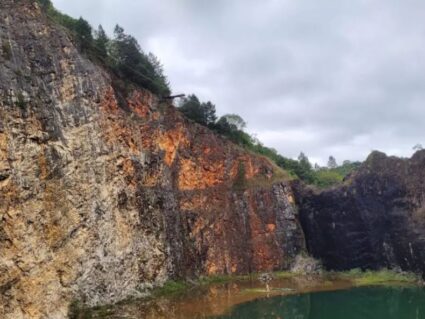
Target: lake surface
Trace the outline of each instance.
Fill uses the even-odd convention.
[[[370,319],[425,319],[425,290],[420,288],[397,288],[372,287],[368,288],[356,288],[338,291],[310,293],[287,296],[281,296],[261,299],[236,306],[227,314],[220,316],[212,317],[218,319],[257,319],[261,318],[280,319]]]
[[[204,286],[192,289],[180,294],[158,297],[153,299],[132,301],[93,311],[87,316],[80,318],[136,319],[288,319],[425,319],[425,288],[417,286],[368,287],[354,288],[352,282],[345,280],[328,280],[321,278],[294,277],[288,278],[274,279],[271,283],[272,291],[266,292],[264,286],[257,279]]]

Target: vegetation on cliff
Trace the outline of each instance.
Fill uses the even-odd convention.
[[[109,38],[101,25],[96,31],[84,18],[76,19],[62,13],[54,8],[50,0],[37,0],[43,10],[50,19],[66,28],[80,51],[87,55],[90,59],[106,68],[120,80],[119,86],[123,88],[129,83],[145,88],[162,97],[168,96],[171,92],[168,80],[164,73],[163,67],[158,58],[152,53],[147,54],[143,51],[135,38],[125,33],[123,28],[117,25],[114,31],[114,38]],[[216,107],[211,101],[201,102],[196,95],[192,94],[182,100],[178,108],[185,116],[199,124],[207,127],[230,140],[234,143],[252,152],[265,156],[285,170],[294,178],[298,178],[309,184],[322,188],[330,187],[342,182],[345,176],[357,168],[360,163],[344,161],[342,165],[338,166],[334,158],[330,156],[331,161],[327,167],[313,166],[306,155],[301,152],[297,160],[285,157],[278,153],[275,149],[264,146],[258,139],[245,131],[246,123],[238,114],[227,114],[218,118],[216,114]]]
[[[163,68],[157,57],[151,52],[145,53],[141,48],[136,39],[132,36],[125,33],[123,28],[117,25],[114,31],[114,36],[111,40],[100,25],[96,31],[84,18],[75,19],[55,9],[50,0],[37,0],[43,10],[50,19],[66,28],[79,50],[95,62],[99,63],[111,71],[116,76],[126,82],[130,82],[147,89],[161,96],[167,96],[171,93],[168,81],[163,71]]]
[[[298,178],[309,184],[315,185],[321,188],[325,188],[342,182],[345,177],[360,166],[361,162],[356,162],[344,161],[342,165],[338,165],[334,157],[330,155],[327,167],[313,166],[305,154],[301,152],[297,160],[292,159],[282,156],[275,149],[264,146],[257,138],[245,132],[246,123],[238,114],[227,114],[217,118],[215,105],[211,102],[201,102],[195,94],[191,94],[180,102],[179,109],[186,117],[201,125],[208,127],[217,133],[229,139],[236,144],[241,146],[252,152],[268,157],[281,168],[289,172],[293,177]]]

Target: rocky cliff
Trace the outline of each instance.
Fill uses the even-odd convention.
[[[294,257],[304,249],[304,238],[299,223],[291,187],[282,180],[282,173],[266,159],[247,153],[204,128],[187,121],[170,105],[141,89],[122,91],[116,88],[110,74],[77,52],[64,29],[51,23],[33,1],[1,0],[0,8],[0,318],[65,318],[70,302],[80,300],[90,305],[113,302],[138,294],[171,278],[195,276],[201,274],[234,273],[288,268]]]
[[[169,279],[228,273],[243,273],[290,268],[295,256],[307,249],[329,269],[374,268],[388,267],[425,273],[425,151],[418,152],[410,159],[398,159],[374,152],[360,169],[339,186],[323,191],[317,191],[298,182],[288,183],[283,172],[265,158],[248,153],[210,131],[187,120],[170,104],[142,89],[129,85],[124,89],[109,72],[77,51],[65,30],[51,22],[31,0],[1,0],[0,5],[0,317],[8,319],[41,318],[65,318],[71,301],[77,300],[93,305],[115,302],[131,296],[138,296]]]
[[[402,159],[394,157],[387,157],[384,153],[373,152],[358,171],[346,180],[342,186],[320,192],[315,191],[298,183],[295,188],[297,201],[300,211],[300,218],[306,235],[309,252],[315,257],[321,259],[328,269],[343,270],[358,268],[368,269],[389,268],[399,269],[425,274],[425,151],[419,151],[410,159]]]

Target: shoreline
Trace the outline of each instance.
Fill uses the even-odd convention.
[[[139,299],[128,299],[115,304],[86,309],[75,308],[69,318],[115,318],[119,316],[134,319],[144,318],[149,319],[185,319],[206,318],[221,315],[231,310],[234,306],[262,298],[326,291],[341,290],[369,286],[387,286],[406,287],[420,285],[419,278],[415,274],[397,272],[388,270],[370,271],[351,270],[347,272],[325,272],[319,275],[310,275],[287,272],[278,272],[272,273],[273,279],[270,283],[271,290],[267,292],[264,285],[258,279],[259,274],[255,274],[235,276],[218,276],[202,277],[195,281],[169,281],[160,288],[152,289],[151,296]]]

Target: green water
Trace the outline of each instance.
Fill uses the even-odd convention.
[[[339,291],[310,293],[283,297],[276,297],[261,299],[234,307],[232,311],[225,315],[212,318],[229,319],[257,319],[261,318],[286,319],[425,319],[425,290],[421,288],[384,288],[374,287],[372,288],[357,288]]]

